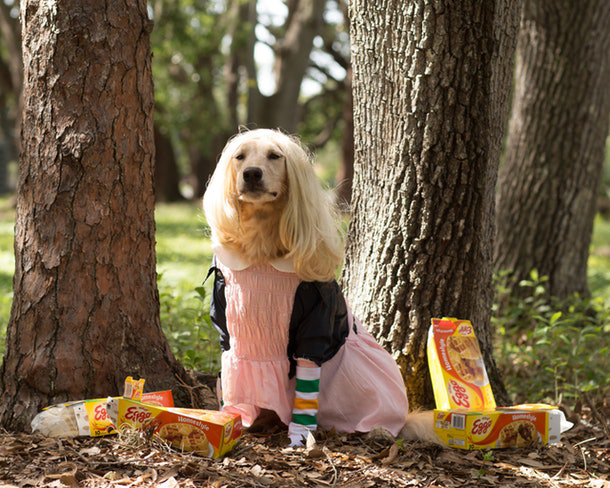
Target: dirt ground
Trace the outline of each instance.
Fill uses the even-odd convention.
[[[94,438],[49,438],[38,435],[0,433],[0,487],[140,487],[151,486],[164,488],[185,487],[359,487],[458,487],[467,486],[488,487],[610,487],[610,443],[608,414],[604,408],[603,413],[583,411],[573,429],[563,435],[560,443],[545,447],[475,451],[456,450],[423,443],[396,443],[382,436],[340,435],[333,432],[317,432],[315,443],[303,448],[288,448],[286,431],[277,429],[265,434],[245,433],[233,451],[219,461],[173,450],[155,438],[147,438],[142,434],[118,435]]]

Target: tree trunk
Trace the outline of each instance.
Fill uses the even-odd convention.
[[[346,97],[343,109],[343,129],[341,143],[341,162],[337,174],[337,187],[336,192],[340,208],[344,209],[349,213],[351,201],[354,170],[354,133],[353,110],[352,75],[352,69],[350,65],[347,70],[345,85]]]
[[[7,64],[10,72],[13,89],[20,92],[22,83],[23,69],[20,40],[21,36],[18,19],[11,16],[10,12],[13,7],[8,5],[4,0],[0,4],[0,32],[2,33],[8,57]]]
[[[514,102],[509,127],[505,160],[500,170],[497,203],[497,239],[495,247],[495,269],[514,272],[513,294],[519,296],[518,282],[528,277],[533,268],[541,275],[549,277],[547,293],[564,299],[575,292],[587,295],[587,263],[593,227],[598,186],[600,181],[610,114],[610,3],[605,0],[569,1],[526,0],[519,38]]]
[[[13,128],[12,121],[8,114],[8,110],[3,102],[4,102],[5,97],[0,94],[0,196],[10,191],[8,178],[9,176],[9,162],[15,160],[16,154],[16,149],[14,143],[12,127]]]
[[[280,128],[289,132],[295,132],[298,124],[298,104],[301,86],[310,62],[310,55],[312,50],[314,37],[319,34],[326,0],[294,0],[290,5],[283,38],[277,40],[275,47],[275,61],[274,68],[276,91],[268,97],[261,94],[258,88],[250,90],[249,101],[248,122],[252,122],[259,127]]]
[[[257,23],[256,0],[229,0],[226,15],[227,23],[226,30],[231,39],[230,49],[224,67],[224,72],[230,129],[233,133],[240,126],[239,108],[241,68],[245,67],[247,78],[246,82],[248,97],[247,113],[256,111],[254,105],[260,96],[257,84],[257,74],[254,57],[254,46],[256,42],[255,28]]]
[[[222,131],[222,128],[218,128],[218,133],[208,135],[208,146],[205,152],[194,146],[189,153],[189,157],[191,170],[192,185],[195,198],[199,199],[203,197],[210,178],[216,166],[217,160],[228,138],[234,135]]]
[[[425,353],[426,338],[431,317],[452,316],[472,320],[479,338],[494,391],[500,403],[508,400],[493,360],[490,324],[492,298],[491,276],[494,204],[493,194],[500,151],[503,122],[507,116],[511,69],[518,23],[518,2],[404,3],[394,0],[354,0],[350,5],[354,102],[355,171],[352,197],[353,217],[349,226],[347,254],[342,279],[355,312],[397,360],[405,377],[411,405],[430,407],[433,401]]]
[[[8,157],[7,153],[5,139],[0,132],[0,195],[8,194]]]
[[[5,1],[0,1],[0,30],[5,48],[6,59],[0,60],[0,139],[4,139],[4,149],[0,166],[0,195],[10,190],[8,186],[8,162],[16,160],[19,151],[20,119],[22,99],[21,99],[23,75],[23,69],[20,40],[21,36],[19,23],[18,19],[11,16],[11,7]]]
[[[156,201],[173,202],[184,200],[179,188],[180,180],[180,176],[172,142],[170,137],[161,132],[155,125],[154,129],[155,151],[155,164],[154,181]]]
[[[185,373],[171,352],[161,330],[155,268],[153,169],[153,99],[149,35],[152,27],[144,1],[59,0],[51,3],[38,0],[22,0],[22,27],[24,34],[25,98],[15,237],[16,270],[14,277],[14,297],[2,370],[1,426],[9,429],[28,430],[31,418],[42,406],[62,401],[118,394],[126,374],[145,377],[148,389],[171,388]],[[187,403],[185,392],[176,389],[179,403]]]
[[[7,92],[0,92],[0,195],[10,191],[8,178],[9,174],[9,162],[16,161],[18,154],[17,142],[15,138],[15,126],[19,126],[18,118],[14,116],[16,107],[8,101],[8,97],[4,94]],[[0,91],[5,87],[0,80]]]

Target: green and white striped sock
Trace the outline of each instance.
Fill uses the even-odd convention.
[[[317,428],[317,413],[319,408],[318,403],[320,376],[321,367],[303,367],[297,366],[296,371],[296,387],[294,404],[293,409],[292,421],[289,426],[289,435],[291,442],[291,446],[301,446],[309,431],[315,432]]]

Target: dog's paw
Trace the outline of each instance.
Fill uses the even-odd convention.
[[[377,427],[368,432],[367,439],[371,441],[390,444],[395,442],[395,437],[386,429],[382,427]]]
[[[289,435],[290,444],[290,447],[303,447],[305,444],[305,439],[303,435],[298,435],[294,434],[296,435]]]
[[[290,440],[290,447],[306,447],[310,449],[316,445],[316,441],[314,436],[313,431],[305,426],[291,422],[289,426],[288,432],[288,436]]]

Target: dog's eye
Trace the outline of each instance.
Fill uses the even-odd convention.
[[[272,160],[276,160],[281,158],[281,155],[280,155],[276,153],[272,152],[268,154],[268,159]]]
[[[240,153],[235,156],[235,159],[239,160],[243,160],[245,159],[245,155],[242,153]]]

